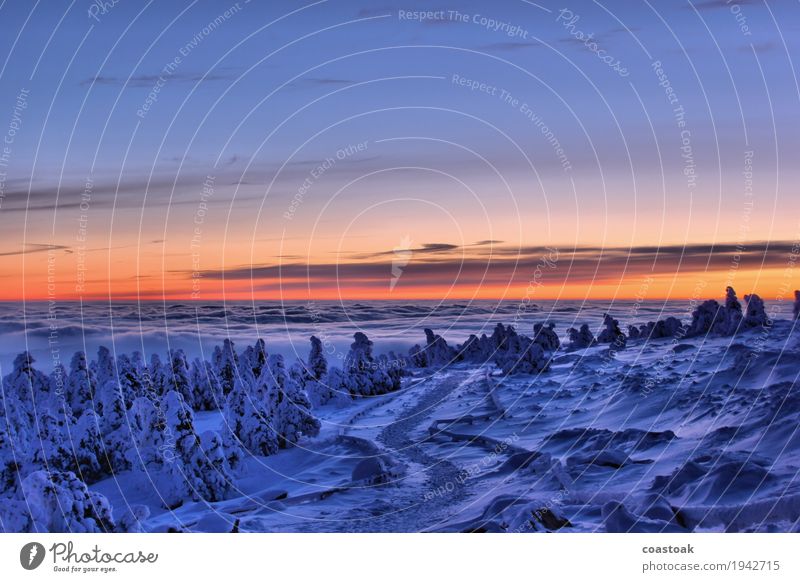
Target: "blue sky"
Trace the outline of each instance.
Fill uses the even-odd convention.
[[[742,233],[744,152],[754,151],[755,208],[747,224],[747,240],[791,240],[797,233],[798,86],[794,68],[800,19],[796,3],[721,0],[642,2],[354,2],[120,2],[101,9],[93,2],[5,2],[0,6],[1,54],[7,57],[0,72],[0,130],[12,118],[21,91],[27,91],[21,129],[14,137],[0,211],[8,261],[34,244],[74,245],[74,222],[87,177],[92,179],[93,249],[129,246],[161,270],[180,271],[171,258],[185,252],[199,190],[207,175],[215,176],[214,217],[204,224],[206,237],[224,250],[205,253],[204,268],[221,269],[226,264],[266,264],[283,254],[318,262],[326,255],[384,250],[407,235],[419,244],[500,240],[510,245],[628,245],[732,242]],[[343,158],[317,179],[292,219],[281,218],[315,165],[360,142],[367,147]],[[142,249],[147,241],[177,240],[176,248]],[[685,126],[678,127],[675,106],[683,107]],[[375,225],[395,221],[403,225],[376,231]],[[260,244],[281,237],[280,248]],[[669,104],[665,78],[677,101]],[[618,65],[616,69],[599,58],[598,51]],[[697,179],[686,179],[687,163]],[[432,12],[422,21],[412,13]]]

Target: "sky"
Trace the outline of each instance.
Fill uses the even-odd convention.
[[[424,2],[285,1],[89,2],[6,0],[0,10],[0,300],[91,300],[526,299],[687,298],[723,294],[726,286],[780,300],[800,285],[795,265],[800,244],[800,198],[797,193],[800,92],[795,67],[800,36],[800,7],[796,2],[744,0]]]

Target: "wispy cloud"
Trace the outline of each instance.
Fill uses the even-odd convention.
[[[487,51],[498,51],[511,52],[540,47],[544,45],[538,41],[524,42],[507,41],[509,42],[498,42],[486,44],[478,46],[478,50]]]
[[[31,243],[30,243],[25,245],[25,247],[21,249],[13,251],[0,252],[0,256],[9,256],[24,255],[43,252],[61,250],[70,251],[71,247],[63,245]]]
[[[735,243],[621,247],[590,246],[559,250],[559,264],[549,276],[553,283],[573,283],[619,281],[621,277],[727,270],[735,257],[741,270],[750,267],[761,269],[782,267],[795,246],[792,241],[758,241],[742,246]],[[537,267],[542,256],[553,251],[546,247],[507,247],[492,250],[484,255],[452,256],[452,251],[466,247],[439,243],[422,246],[413,250],[415,258],[404,270],[402,285],[409,288],[459,284],[467,285],[523,283]],[[243,266],[202,272],[207,279],[262,280],[265,285],[279,285],[287,289],[296,283],[306,285],[313,283],[322,286],[355,284],[361,287],[384,287],[391,270],[391,254],[379,253],[354,255],[351,259],[334,263],[296,263]],[[187,277],[192,275],[188,272],[180,272]]]
[[[151,88],[158,82],[190,83],[220,81],[225,81],[237,78],[237,75],[234,71],[228,72],[204,73],[183,73],[177,72],[170,74],[155,74],[135,75],[128,78],[102,75],[88,78],[80,81],[81,86],[97,85],[106,86],[125,86],[137,88]]]

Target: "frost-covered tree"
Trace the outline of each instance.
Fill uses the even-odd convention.
[[[22,481],[20,497],[25,500],[29,512],[26,526],[23,531],[30,532],[77,533],[93,533],[112,532],[115,527],[110,504],[103,495],[88,490],[85,484],[72,472],[48,471],[41,470],[33,472]]]
[[[20,445],[26,445],[35,438],[34,394],[38,393],[38,386],[50,380],[32,368],[33,358],[29,353],[25,352],[14,359],[12,371],[3,378],[0,394],[0,420],[8,431],[12,439]]]
[[[173,390],[179,393],[185,402],[191,407],[195,407],[193,387],[191,383],[189,365],[185,354],[182,349],[169,350],[169,364],[167,368],[167,391]]]
[[[219,409],[224,407],[224,400],[220,383],[217,377],[212,364],[208,362],[196,358],[192,363],[189,376],[193,394],[191,399],[192,407],[196,410],[212,410]]]
[[[555,323],[550,323],[546,326],[542,323],[536,323],[534,326],[534,342],[541,346],[544,351],[557,351],[560,347],[560,340],[557,333],[555,331]]]
[[[321,405],[331,401],[346,402],[351,395],[347,386],[347,378],[344,372],[336,366],[332,366],[328,370],[324,378],[311,387],[312,404]],[[317,399],[315,403],[313,397]]]
[[[577,349],[580,349],[590,347],[595,344],[595,340],[594,335],[587,324],[582,324],[580,329],[570,328],[568,330],[568,334],[570,341],[570,347]]]
[[[241,359],[239,357],[240,367],[247,369],[254,379],[260,376],[264,366],[267,362],[267,353],[264,339],[259,338],[253,346],[248,346],[242,354]]]
[[[128,506],[122,509],[122,514],[118,517],[116,525],[116,531],[123,533],[143,533],[146,531],[144,525],[145,520],[150,516],[150,509],[144,505],[137,504]]]
[[[176,507],[188,499],[202,499],[208,501],[218,501],[224,498],[229,489],[231,480],[224,465],[215,465],[203,449],[200,438],[194,430],[194,420],[191,408],[187,406],[179,392],[172,390],[166,394],[163,403],[163,410],[166,420],[166,431],[174,448],[173,454],[168,456],[163,468],[166,479],[158,479],[157,484],[159,492],[168,507]],[[216,448],[217,443],[212,437],[211,442],[212,448]],[[220,450],[213,450],[215,456],[220,454]]]
[[[745,296],[747,307],[746,313],[742,314],[742,307],[737,298],[734,290],[730,286],[726,290],[726,296],[725,305],[720,305],[716,300],[708,300],[699,305],[692,315],[692,321],[687,330],[686,336],[694,336],[711,334],[727,336],[733,335],[743,329],[768,325],[769,319],[764,306],[763,300],[755,294]]]
[[[21,466],[25,459],[20,448],[5,426],[4,418],[0,415],[0,494],[15,491],[19,484],[20,475],[19,474]]]
[[[59,399],[53,399],[37,407],[36,435],[30,444],[31,454],[31,463],[27,470],[37,469],[70,470],[74,468],[74,455],[70,435],[76,421],[69,411],[69,407],[65,403],[59,407]]]
[[[608,314],[604,314],[603,319],[604,328],[597,337],[597,342],[603,344],[613,344],[613,348],[618,349],[626,348],[626,337],[619,327],[619,322]]]
[[[162,414],[150,398],[140,397],[134,401],[128,414],[131,433],[134,445],[130,456],[134,469],[146,471],[148,466],[153,464],[160,465],[164,459],[164,436],[165,422]]]
[[[730,286],[726,287],[725,312],[725,328],[728,333],[734,333],[742,319],[742,306],[738,299],[735,290]]]
[[[425,351],[428,366],[446,366],[454,362],[457,358],[457,354],[456,350],[449,346],[444,338],[436,334],[429,328],[425,328],[424,332],[426,336],[426,344]]]
[[[270,355],[268,361],[268,367],[259,379],[259,385],[263,385],[269,404],[269,409],[272,413],[272,425],[277,435],[279,448],[286,448],[293,445],[304,435],[315,436],[319,433],[320,423],[311,412],[311,404],[306,393],[302,388],[286,371],[283,357],[279,355]]]
[[[330,384],[328,363],[324,353],[323,345],[320,339],[312,335],[310,339],[311,346],[308,363],[306,367],[307,376],[304,387],[314,408],[335,400],[339,396],[343,381],[341,370],[337,369],[333,376],[334,386]]]
[[[659,320],[655,322],[649,322],[638,327],[632,326],[629,327],[629,339],[635,339],[641,338],[648,340],[652,339],[669,338],[682,335],[685,331],[681,322],[677,318],[670,316],[663,320]]]
[[[164,365],[160,357],[157,353],[152,353],[147,375],[149,382],[147,397],[154,400],[163,396],[169,388],[169,373],[168,366]]]
[[[423,368],[428,367],[427,351],[418,344],[416,344],[410,348],[408,353],[410,361],[412,366],[419,368]]]
[[[68,403],[74,415],[78,417],[82,414],[84,410],[90,410],[94,408],[94,394],[95,382],[94,375],[89,369],[85,353],[81,351],[74,353],[71,361],[69,374],[67,379],[66,394]]]
[[[328,364],[324,352],[322,341],[317,337],[312,335],[310,339],[311,347],[308,363],[308,370],[313,380],[321,380],[326,376],[328,369]]]
[[[222,347],[215,347],[212,360],[216,374],[219,380],[223,395],[226,396],[233,390],[235,382],[239,375],[239,360],[233,342],[229,339],[225,339]]]
[[[384,354],[379,355],[377,359],[379,369],[383,370],[388,377],[392,387],[391,391],[398,390],[401,386],[402,382],[402,378],[406,373],[406,358],[400,358],[392,351],[388,355]],[[460,359],[460,355],[453,357]],[[455,355],[455,350],[452,351]]]
[[[235,379],[233,390],[227,395],[224,413],[226,428],[223,438],[229,462],[233,468],[237,465],[237,461],[240,457],[239,448],[243,447],[251,453],[266,456],[278,452],[278,441],[276,432],[272,426],[271,414],[268,401],[264,394],[255,395],[253,389],[249,383],[242,379]],[[264,370],[262,376],[269,372]]]
[[[703,302],[692,312],[692,319],[687,331],[687,336],[696,336],[708,334],[718,329],[717,324],[721,320],[720,313],[723,308],[716,300],[711,299]]]
[[[132,450],[134,443],[127,415],[127,407],[122,389],[115,381],[109,380],[103,390],[103,414],[101,422],[101,430],[104,446],[103,455],[100,459],[105,471],[112,475],[131,468]]]
[[[540,344],[534,342],[529,338],[521,336],[514,341],[514,349],[501,351],[495,358],[496,363],[505,374],[532,374],[544,371],[548,368],[550,358],[545,353]]]
[[[116,380],[116,368],[114,359],[109,350],[103,346],[99,346],[95,370],[95,375],[96,385],[100,387],[105,386],[109,380]]]
[[[770,325],[770,319],[766,311],[763,300],[756,294],[751,294],[749,295],[745,295],[745,301],[747,306],[744,318],[744,326],[749,328],[766,326]]]
[[[35,360],[29,352],[23,352],[14,358],[12,372],[3,379],[4,390],[13,392],[18,399],[22,402],[31,404],[39,397],[50,392],[51,381],[47,375],[36,369],[33,365]]]
[[[126,407],[129,407],[136,398],[140,396],[145,396],[144,376],[141,364],[141,354],[138,352],[134,352],[134,357],[130,358],[125,354],[121,354],[117,359],[117,373],[120,390],[123,396]]]
[[[366,335],[358,331],[354,336],[354,341],[351,345],[345,361],[344,372],[346,376],[346,385],[349,392],[354,396],[363,396],[383,394],[399,388],[385,371],[380,368],[373,354],[373,342],[368,339]]]
[[[103,474],[102,461],[105,457],[102,437],[99,425],[100,421],[98,415],[92,410],[85,410],[74,426],[70,427],[69,436],[72,456],[71,460],[74,471],[84,482],[89,483],[97,481]]]
[[[470,362],[481,363],[485,362],[486,358],[490,357],[485,346],[481,344],[481,342],[476,335],[471,334],[465,342],[457,347],[460,359]],[[412,364],[419,367],[418,362],[412,361]],[[483,336],[484,344],[487,339],[485,335]]]

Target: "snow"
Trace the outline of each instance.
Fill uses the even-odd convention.
[[[776,318],[757,294],[746,294],[743,305],[730,287],[721,303],[713,300],[696,305],[690,321],[649,311],[633,321],[598,304],[587,322],[538,319],[513,325],[496,323],[487,333],[453,334],[423,329],[425,344],[405,357],[376,352],[380,347],[359,330],[338,366],[330,365],[325,340],[312,337],[310,351],[289,361],[260,339],[240,351],[227,339],[206,360],[176,349],[144,366],[144,357],[100,350],[94,359],[76,353],[69,370],[43,374],[29,353],[19,355],[3,379],[0,438],[0,527],[7,531],[485,531],[508,532],[797,531],[800,518],[800,394],[797,388],[800,342],[795,319]],[[568,330],[569,346],[562,345],[558,328]]]

